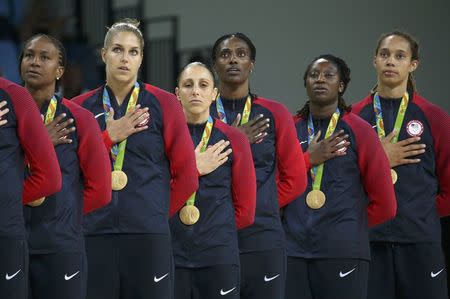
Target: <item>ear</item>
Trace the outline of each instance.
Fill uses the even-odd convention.
[[[417,68],[419,64],[419,61],[417,60],[412,60],[410,66],[409,71],[410,73],[414,72]]]
[[[254,61],[252,61],[250,67],[250,74],[253,70],[254,66]]]
[[[213,99],[212,100],[213,102],[216,101],[218,94],[218,88],[216,87],[214,87],[213,94]]]
[[[179,94],[179,89],[177,86],[175,89],[175,94],[178,100],[181,102],[181,100]]]
[[[342,93],[345,87],[344,81],[343,83],[342,80],[339,84],[339,89],[338,87],[339,93]]]
[[[107,50],[104,48],[101,49],[101,54],[102,60],[105,64],[106,63],[105,58]]]
[[[374,56],[373,59],[373,65],[376,69],[376,64],[377,66],[376,61],[376,56]]]
[[[56,71],[56,77],[58,81],[63,75],[65,70],[63,66],[58,66],[57,70]]]

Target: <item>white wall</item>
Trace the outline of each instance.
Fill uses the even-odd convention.
[[[307,65],[315,56],[325,53],[331,53],[344,58],[352,70],[352,80],[346,94],[347,101],[351,103],[365,96],[375,81],[375,73],[371,63],[376,41],[381,33],[398,28],[411,33],[418,39],[421,46],[421,64],[416,74],[419,92],[448,111],[450,111],[449,92],[446,87],[450,84],[450,8],[450,1],[446,0],[395,0],[351,1],[347,0],[299,1],[281,0],[277,1],[261,0],[257,1],[241,0],[215,1],[208,0],[146,0],[145,11],[146,17],[173,15],[179,16],[180,26],[180,37],[179,44],[181,49],[213,44],[216,39],[223,34],[239,31],[248,35],[254,42],[257,50],[255,70],[252,75],[251,88],[257,94],[284,102],[292,112],[299,108],[306,98],[302,80],[303,73]]]

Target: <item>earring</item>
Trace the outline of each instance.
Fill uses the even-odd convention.
[[[251,75],[253,73],[253,69],[251,69],[250,72]]]
[[[56,77],[56,80],[59,80],[59,77]]]

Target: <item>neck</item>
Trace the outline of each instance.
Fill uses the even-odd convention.
[[[313,117],[318,118],[324,118],[331,117],[336,110],[336,109],[338,105],[338,101],[337,100],[330,104],[320,105],[315,104],[310,101],[309,106],[310,112]]]
[[[185,110],[184,111],[187,121],[188,124],[202,124],[207,122],[210,114],[209,113],[209,109],[202,113],[196,114],[194,114],[189,112]]]
[[[407,80],[405,80],[402,84],[393,87],[384,85],[379,83],[377,89],[377,91],[380,97],[387,98],[402,98],[405,93],[407,89]]]
[[[119,106],[122,104],[126,96],[127,96],[131,89],[134,85],[136,81],[137,80],[131,80],[130,82],[126,82],[113,80],[111,78],[107,78],[107,83],[108,87],[112,90]]]
[[[249,87],[248,80],[243,84],[233,85],[221,84],[220,87],[220,93],[221,97],[228,99],[235,99],[233,100],[241,99],[245,97],[249,94]]]
[[[35,88],[30,86],[26,84],[25,83],[25,88],[29,91],[37,105],[40,110],[43,104],[51,99],[55,93],[55,86],[53,85],[47,87],[41,88],[43,87]]]

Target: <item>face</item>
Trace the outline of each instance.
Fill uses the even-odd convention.
[[[199,115],[205,113],[209,113],[209,108],[211,104],[215,99],[217,95],[217,88],[214,87],[214,82],[211,73],[204,67],[200,65],[192,65],[184,70],[180,77],[178,87],[174,90],[185,111],[193,115]]]
[[[54,86],[57,79],[61,78],[64,72],[64,68],[60,64],[60,55],[59,51],[53,43],[47,37],[37,37],[29,42],[24,49],[20,67],[21,71],[21,76],[24,81],[26,86],[34,88],[42,88],[48,86]]]
[[[408,41],[402,37],[393,35],[384,39],[381,43],[377,53],[374,59],[374,66],[377,72],[378,80],[379,84],[381,84],[392,87],[398,86],[407,82],[409,74],[417,68],[418,62],[417,60],[412,60],[412,55],[410,45]]]
[[[248,82],[248,78],[251,71],[253,69],[254,63],[251,59],[251,51],[246,42],[236,37],[232,37],[223,41],[218,48],[214,68],[218,75],[221,82],[227,84],[243,84]]]
[[[139,68],[142,62],[143,54],[138,37],[133,32],[117,32],[111,39],[110,43],[107,47],[102,49],[102,58],[106,66],[106,72],[108,80],[113,80],[119,82],[132,82],[136,81]]]
[[[337,67],[331,62],[325,59],[317,59],[311,66],[306,78],[306,90],[310,101],[315,104],[320,105],[328,105],[338,101],[339,93],[343,91],[344,87],[344,83],[340,79]]]

